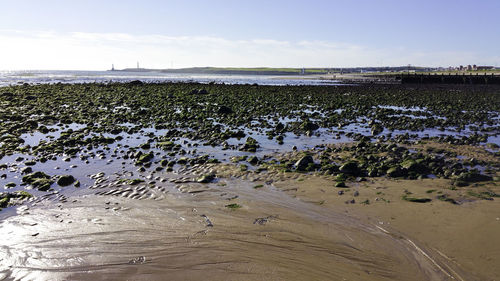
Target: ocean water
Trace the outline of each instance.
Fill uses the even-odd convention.
[[[262,75],[227,75],[205,74],[176,74],[156,72],[135,72],[113,71],[41,71],[32,70],[28,71],[0,71],[0,86],[14,85],[27,83],[32,84],[65,83],[122,82],[137,80],[145,82],[194,82],[205,83],[246,84],[275,85],[340,85],[339,81],[326,79],[301,79],[300,76],[295,77]]]

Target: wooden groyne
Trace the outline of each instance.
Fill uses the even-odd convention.
[[[500,85],[500,75],[490,74],[484,74],[474,73],[469,74],[458,73],[454,74],[404,74],[399,77],[402,84],[463,84],[493,84]]]

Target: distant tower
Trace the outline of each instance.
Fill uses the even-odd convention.
[[[137,62],[137,69],[139,69],[139,62]]]
[[[112,66],[111,71],[114,71],[115,70],[114,65],[113,63]]]

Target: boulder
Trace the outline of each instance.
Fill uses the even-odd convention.
[[[305,171],[309,165],[310,163],[314,164],[314,160],[312,156],[308,155],[306,155],[299,159],[295,164],[295,168],[299,171]]]
[[[61,175],[57,181],[57,184],[62,187],[70,185],[75,182],[76,179],[71,175]]]

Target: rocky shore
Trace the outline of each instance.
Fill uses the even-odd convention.
[[[500,220],[495,213],[499,200],[500,88],[493,86],[366,85],[348,86],[277,86],[170,83],[157,84],[136,81],[129,83],[26,85],[0,88],[0,185],[5,189],[0,195],[1,236],[10,238],[0,244],[5,253],[1,257],[0,277],[10,279],[83,279],[158,279],[168,275],[174,279],[213,280],[228,279],[261,280],[266,278],[292,280],[342,278],[349,280],[493,280],[499,273],[494,265],[500,251],[495,239],[500,233]]]

